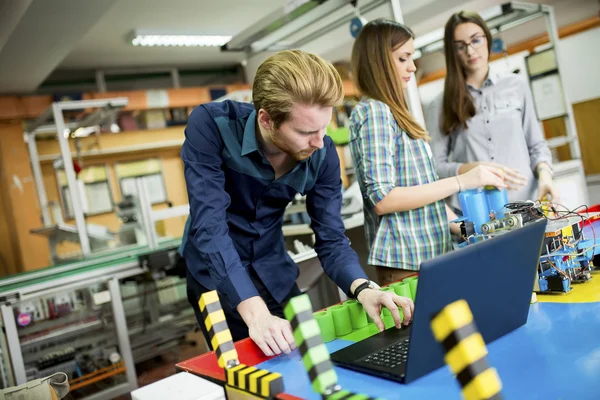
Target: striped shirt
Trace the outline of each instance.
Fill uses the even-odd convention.
[[[373,208],[396,186],[408,187],[432,183],[438,179],[429,145],[422,139],[412,139],[399,127],[387,105],[381,102],[370,99],[363,99],[354,109],[350,118],[350,147],[360,188],[364,199],[365,228],[366,240],[370,250],[368,260],[369,265],[384,266],[418,271],[421,262],[451,250],[452,244],[444,201],[441,200],[417,209],[378,216]]]

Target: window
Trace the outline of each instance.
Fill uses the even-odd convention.
[[[141,178],[145,184],[151,204],[156,204],[163,203],[168,201],[165,185],[162,172],[162,166],[160,160],[155,159],[144,160],[117,164],[115,167],[122,196],[129,195],[137,196],[136,179]]]
[[[82,208],[85,215],[94,215],[112,212],[114,204],[108,176],[107,168],[104,164],[100,166],[90,166],[83,168],[77,176],[78,182],[77,186],[80,190],[82,202]],[[67,181],[65,170],[57,170],[57,178],[59,185],[59,192],[62,202],[64,214],[68,220],[74,218],[72,206],[72,200]]]

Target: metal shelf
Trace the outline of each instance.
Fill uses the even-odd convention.
[[[182,312],[182,314],[178,316],[165,320],[145,325],[144,327],[133,327],[129,332],[130,337],[143,332],[148,331],[152,332],[159,328],[168,322],[171,323],[182,320],[187,319],[192,319],[193,316],[194,325],[196,323],[195,316],[190,306],[188,312]]]
[[[112,330],[112,325],[109,332],[91,336],[87,336],[76,339],[75,342],[69,343],[69,347],[75,348],[75,350],[91,346],[96,343],[108,342],[112,345],[116,346],[117,344],[116,336]],[[27,352],[23,354],[25,364],[30,365],[40,359],[51,353],[56,352],[57,348],[53,347],[45,350],[40,350],[33,352]],[[56,346],[60,348],[61,346]]]
[[[56,339],[58,338],[65,339],[84,334],[86,332],[100,328],[105,324],[100,320],[96,320],[79,324],[65,328],[54,331],[48,334],[41,337],[35,338],[29,340],[21,341],[21,347],[25,347],[33,345],[40,345]]]
[[[68,325],[85,320],[89,320],[92,318],[99,318],[99,312],[93,312],[85,313],[81,310],[77,310],[58,318],[39,321],[37,321],[26,327],[21,327],[18,329],[19,337],[24,337],[42,333],[56,327],[57,324],[64,325]]]
[[[140,363],[147,360],[155,357],[167,351],[172,348],[177,346],[180,342],[184,328],[183,327],[178,330],[176,330],[170,335],[162,336],[158,342],[154,344],[154,349],[148,351],[147,347],[143,348],[132,349],[134,359],[136,363]]]
[[[72,101],[56,103],[61,106],[63,110],[83,110],[91,108],[97,108],[96,110],[88,114],[78,121],[63,124],[65,128],[71,131],[79,128],[98,124],[109,117],[112,117],[115,112],[126,106],[128,102],[127,97],[109,99]],[[51,105],[38,118],[27,126],[27,132],[35,135],[54,134],[58,133],[57,127],[54,123],[54,111]]]

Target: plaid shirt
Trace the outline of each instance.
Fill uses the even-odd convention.
[[[378,216],[374,210],[374,205],[378,203],[396,186],[408,187],[430,183],[438,179],[429,145],[422,139],[411,139],[397,124],[388,106],[381,102],[370,99],[364,99],[354,109],[350,118],[350,147],[360,188],[364,199],[365,227],[366,239],[370,249],[368,261],[371,265],[392,267],[413,270],[418,270],[421,262],[451,250],[452,244],[444,201],[441,200],[417,209]]]

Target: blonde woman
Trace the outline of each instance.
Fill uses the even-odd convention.
[[[357,37],[352,50],[352,69],[356,87],[364,97],[354,109],[350,118],[351,151],[364,201],[366,239],[370,250],[368,263],[376,267],[380,284],[392,283],[419,270],[420,262],[452,250],[451,238],[447,212],[450,212],[443,199],[460,191],[488,185],[504,188],[503,174],[498,168],[480,166],[461,176],[438,180],[428,141],[429,135],[414,119],[408,110],[405,89],[416,68],[412,58],[414,51],[413,34],[409,28],[393,21],[378,19],[365,25]]]

